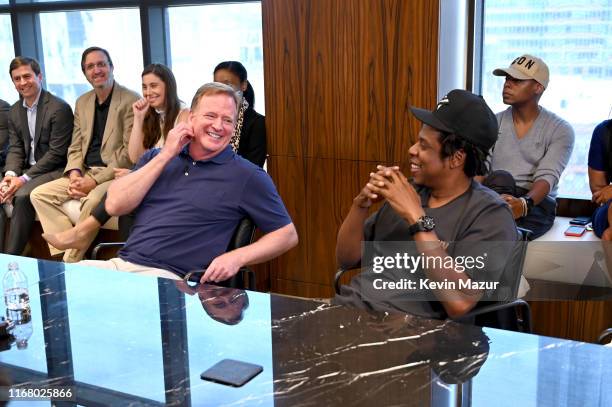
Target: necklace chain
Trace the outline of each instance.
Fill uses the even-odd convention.
[[[237,121],[230,143],[234,152],[238,152],[240,142],[241,134],[242,126],[243,128],[244,113],[247,109],[249,105],[247,101],[243,97],[243,100],[239,110],[238,115]]]

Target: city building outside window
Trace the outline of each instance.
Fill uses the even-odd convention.
[[[11,19],[9,14],[0,14],[0,48],[2,51],[0,54],[0,89],[3,89],[0,93],[0,98],[11,104],[15,102],[18,98],[18,95],[8,74],[9,65],[14,56],[14,49],[11,25]]]
[[[612,0],[537,0],[485,0],[484,5],[483,50],[481,83],[483,96],[496,113],[506,109],[501,96],[504,78],[493,76],[492,72],[495,68],[508,66],[513,59],[525,53],[542,58],[550,68],[550,84],[539,103],[566,120],[573,126],[576,136],[573,154],[559,184],[559,197],[590,199],[591,195],[588,184],[587,169],[588,152],[593,129],[600,122],[611,117],[612,99]]]
[[[260,114],[265,114],[261,2],[250,2],[248,3],[226,4],[180,7],[171,7],[167,8],[171,55],[171,67],[177,79],[179,97],[188,104],[198,88],[203,84],[212,80],[214,67],[221,61],[230,60],[240,61],[248,71],[248,78],[254,89],[255,95],[255,108]]]
[[[99,46],[109,51],[114,65],[114,76],[118,83],[140,93],[141,86],[142,60],[142,48],[139,9],[114,9],[40,13],[40,22],[46,82],[48,90],[67,101],[73,108],[77,97],[92,89],[81,70],[80,63],[82,52],[90,46]]]

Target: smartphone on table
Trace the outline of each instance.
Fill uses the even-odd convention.
[[[577,225],[572,225],[568,227],[564,233],[567,236],[571,236],[578,237],[582,236],[585,232],[586,228],[585,226]]]
[[[572,225],[581,225],[585,226],[591,222],[591,217],[589,216],[580,216],[575,218],[574,218],[568,222]]]
[[[223,359],[207,370],[201,373],[201,379],[235,387],[241,387],[253,378],[263,371],[263,367],[259,365],[249,363],[230,359]]]

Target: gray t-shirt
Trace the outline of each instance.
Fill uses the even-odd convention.
[[[440,208],[428,208],[430,189],[416,185],[425,213],[434,218],[436,224],[435,231],[439,239],[450,244],[447,250],[448,255],[457,256],[476,255],[483,250],[483,245],[477,242],[495,242],[494,247],[488,246],[488,257],[487,266],[482,275],[469,275],[473,280],[499,280],[517,237],[516,225],[508,207],[496,193],[472,180],[470,190]],[[382,310],[397,310],[424,316],[440,318],[447,316],[440,302],[429,300],[415,300],[415,296],[419,296],[418,290],[391,290],[377,291],[372,288],[372,279],[381,276],[370,272],[365,264],[362,273],[352,279],[350,285],[342,287],[342,294],[336,297],[335,302],[366,308]],[[393,209],[389,204],[385,203],[381,208],[366,220],[364,227],[364,243],[375,257],[388,255],[389,246],[383,242],[413,241],[413,237],[408,231],[409,225]],[[402,273],[402,277],[417,279],[425,277],[421,270],[413,274]],[[416,250],[416,246],[407,245],[406,250]]]
[[[557,195],[558,181],[570,158],[574,143],[574,132],[570,124],[553,113],[542,107],[540,113],[526,135],[522,139],[517,138],[512,116],[512,106],[497,115],[499,130],[499,137],[492,151],[491,170],[504,170],[509,172],[515,179],[517,186],[530,190],[535,181],[541,179],[547,181],[550,186],[549,196],[554,199]]]

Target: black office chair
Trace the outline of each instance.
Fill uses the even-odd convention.
[[[524,300],[517,298],[528,242],[532,234],[530,230],[516,227],[519,239],[504,269],[500,283],[500,287],[506,287],[508,300],[495,302],[485,301],[479,302],[473,310],[463,316],[453,319],[459,322],[465,322],[484,327],[490,327],[528,333],[532,333],[531,318],[531,310],[529,304]],[[334,287],[336,294],[340,294],[340,277],[351,268],[340,268],[334,276]]]
[[[255,230],[255,225],[249,217],[244,217],[239,223],[231,239],[227,249],[229,251],[248,245],[253,241]],[[252,290],[255,290],[255,285],[256,281],[254,272],[249,267],[243,267],[232,278],[215,284],[222,286]],[[97,260],[101,250],[105,250],[111,248],[121,248],[126,242],[109,242],[96,245],[92,251],[91,260]],[[189,281],[195,282],[199,280],[203,272],[187,274]]]
[[[529,304],[524,300],[517,297],[527,250],[527,242],[531,240],[532,233],[530,230],[517,227],[517,231],[520,239],[515,246],[504,269],[500,282],[500,286],[508,288],[508,300],[494,302],[484,301],[479,302],[473,310],[460,317],[454,318],[454,321],[472,323],[478,326],[495,328],[520,332],[532,333],[531,314],[531,310]]]
[[[602,332],[598,338],[598,343],[604,345],[611,344],[612,342],[612,328],[608,328]]]

